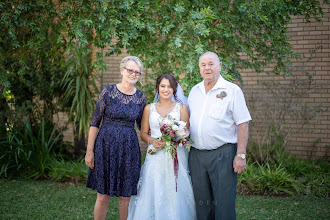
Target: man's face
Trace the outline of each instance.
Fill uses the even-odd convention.
[[[199,67],[200,69],[200,73],[205,82],[216,82],[218,79],[220,75],[221,67],[222,64],[220,63],[218,57],[211,53],[205,53],[200,59]]]

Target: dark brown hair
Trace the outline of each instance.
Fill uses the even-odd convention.
[[[160,83],[164,78],[168,79],[171,86],[173,90],[173,95],[175,100],[178,101],[176,91],[177,93],[177,87],[178,83],[175,77],[172,75],[168,73],[161,75],[157,78],[156,83],[156,91],[159,95],[159,87]]]

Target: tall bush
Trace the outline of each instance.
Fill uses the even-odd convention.
[[[99,93],[96,84],[97,78],[93,75],[96,74],[92,65],[91,54],[92,50],[90,48],[79,43],[73,47],[68,56],[66,64],[68,69],[61,82],[64,89],[63,97],[61,101],[64,106],[69,106],[69,120],[74,124],[76,128],[74,133],[77,141],[75,149],[77,154],[81,154],[83,149],[85,149],[84,138],[88,131],[90,124],[91,120],[91,116],[94,110],[95,102],[95,95]],[[79,142],[81,145],[77,146]],[[78,141],[79,139],[84,141]]]
[[[32,127],[28,116],[25,119],[24,127],[20,130],[16,128],[9,132],[6,138],[1,140],[0,147],[0,176],[11,177],[17,174],[22,174],[30,178],[38,178],[45,175],[54,156],[55,151],[61,139],[62,133],[55,128],[51,129],[47,128],[44,118],[37,127]]]
[[[65,41],[59,41],[58,38],[62,35],[60,25],[56,20],[57,15],[56,8],[53,1],[19,0],[21,1],[0,1],[0,26],[1,30],[0,35],[0,96],[2,96],[0,108],[2,125],[6,124],[9,126],[19,126],[19,122],[24,120],[25,115],[29,115],[31,124],[36,124],[44,117],[47,122],[53,123],[53,115],[61,109],[55,100],[62,93],[60,85],[60,80],[63,76],[65,69],[64,63]],[[6,129],[1,129],[1,136],[8,135]],[[5,102],[2,101],[5,96]]]

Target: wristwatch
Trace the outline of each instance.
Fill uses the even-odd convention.
[[[246,154],[238,154],[235,156],[237,156],[244,160],[246,158]]]

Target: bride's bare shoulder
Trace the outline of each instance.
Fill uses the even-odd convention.
[[[150,110],[151,104],[149,104],[145,106],[144,111],[144,112],[147,111],[149,112]]]
[[[180,104],[180,110],[183,111],[188,111],[187,107],[185,107],[187,106],[181,103]]]

